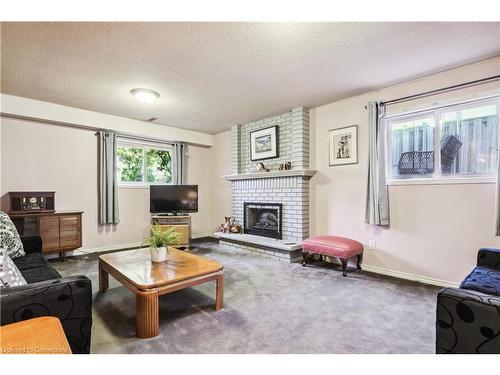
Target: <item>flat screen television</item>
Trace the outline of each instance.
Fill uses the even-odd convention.
[[[150,213],[160,214],[198,212],[198,185],[150,185]]]

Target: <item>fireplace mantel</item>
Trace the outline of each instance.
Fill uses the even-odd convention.
[[[292,170],[262,172],[239,174],[226,175],[222,177],[229,181],[242,180],[261,179],[270,178],[293,177],[301,176],[310,178],[318,171],[309,169],[290,169]]]

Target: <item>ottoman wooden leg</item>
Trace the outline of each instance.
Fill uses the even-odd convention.
[[[302,252],[302,266],[305,267],[306,265],[306,260],[308,253],[309,252]]]
[[[344,277],[348,276],[347,275],[346,270],[348,262],[348,259],[342,258],[340,259],[342,266],[342,272]]]
[[[159,332],[159,308],[158,303],[159,295],[157,289],[152,291],[141,291],[136,296],[136,317],[137,335],[141,338],[149,338],[157,336]]]
[[[362,258],[363,258],[362,254],[358,254],[360,255],[357,255],[357,269],[360,270],[361,270],[361,266]]]

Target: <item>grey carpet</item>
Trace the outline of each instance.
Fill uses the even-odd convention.
[[[312,265],[304,268],[299,264],[290,264],[262,257],[235,249],[227,250],[212,242],[198,243],[192,252],[221,262],[225,268],[225,291],[224,310],[214,311],[215,286],[212,282],[160,297],[160,335],[151,339],[140,339],[135,336],[135,297],[110,276],[110,288],[104,295],[98,294],[97,258],[95,254],[69,258],[67,262],[52,262],[56,269],[64,276],[84,274],[92,280],[94,295],[91,353],[434,353],[436,294],[440,288],[359,271],[351,271],[345,279],[336,266]]]

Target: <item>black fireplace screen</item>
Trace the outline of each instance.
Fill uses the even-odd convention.
[[[276,203],[264,203],[244,202],[244,233],[258,235],[271,238],[282,239],[282,204]]]

